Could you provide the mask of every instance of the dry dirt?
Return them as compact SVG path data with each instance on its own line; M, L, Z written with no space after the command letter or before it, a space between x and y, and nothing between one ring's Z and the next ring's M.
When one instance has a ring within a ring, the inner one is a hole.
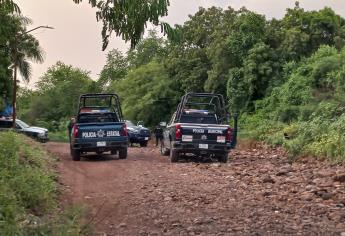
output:
M262 147L235 150L230 153L230 160L228 164L210 163L200 163L193 161L171 164L167 157L161 156L155 147L139 148L130 148L128 160L118 160L115 156L106 155L99 157L95 156L84 158L79 162L73 162L70 157L68 144L49 142L45 147L59 158L58 170L64 191L62 197L63 205L83 203L90 209L88 217L92 222L95 235L341 235L345 235L345 172L343 167L307 158L291 163L282 150Z

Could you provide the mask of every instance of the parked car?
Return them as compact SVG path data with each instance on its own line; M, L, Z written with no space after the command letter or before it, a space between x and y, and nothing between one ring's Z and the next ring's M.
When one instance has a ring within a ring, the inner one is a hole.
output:
M31 126L19 119L16 119L16 131L27 135L28 136L33 138L41 142L45 142L49 140L48 135L48 129L39 127ZM7 130L11 129L13 125L13 121L12 118L1 118L0 121L0 130Z
M140 144L141 147L146 147L150 138L151 135L150 130L142 125L142 122L138 122L137 126L136 124L135 126L132 121L126 120L127 129L128 133L129 139L130 144L136 143Z
M98 154L111 151L111 154L119 154L120 159L127 159L128 136L125 123L123 119L119 98L117 94L86 94L80 96L78 113L75 120L71 123L69 132L70 136L70 146L72 159L79 162L81 158L81 154L89 152L95 152Z
M188 93L182 97L180 103L163 133L163 142L161 142L161 153L164 155L170 155L171 162L177 162L182 156L182 154L193 154L197 156L203 156L214 157L224 163L228 161L228 154L231 149L235 147L237 134L237 115L234 116L234 127L229 127L229 116L226 111L223 96L218 94L204 93Z

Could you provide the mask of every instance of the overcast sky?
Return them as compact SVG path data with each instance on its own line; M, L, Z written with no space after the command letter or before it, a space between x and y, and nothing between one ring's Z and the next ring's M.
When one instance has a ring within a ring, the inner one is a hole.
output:
M81 5L74 4L73 0L16 0L24 15L30 17L34 23L31 28L41 25L46 25L54 27L54 30L42 29L32 32L39 41L45 52L45 62L42 64L33 64L33 73L31 81L31 86L46 71L48 67L59 61L72 65L91 72L91 77L96 80L106 60L106 53L113 48L117 48L124 52L126 51L128 46L119 38L113 38L106 51L101 50L102 43L100 34L102 25L96 22L95 15L95 9L92 9L86 0ZM224 8L230 6L237 9L243 6L258 13L266 15L269 18L281 18L284 14L286 8L294 7L295 0L170 0L169 15L164 20L172 24L181 24L188 19L188 14L193 14L198 10L199 6L205 7L216 6ZM300 6L309 10L316 10L328 6L332 8L341 16L345 17L345 0L300 0Z

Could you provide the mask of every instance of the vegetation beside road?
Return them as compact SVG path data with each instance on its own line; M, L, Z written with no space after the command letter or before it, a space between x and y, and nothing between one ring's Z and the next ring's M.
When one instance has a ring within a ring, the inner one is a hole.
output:
M82 209L78 208L68 209L63 212L58 205L58 190L57 177L53 167L55 161L44 149L41 145L26 137L13 132L2 132L0 138L0 235L79 235L83 228L81 221Z

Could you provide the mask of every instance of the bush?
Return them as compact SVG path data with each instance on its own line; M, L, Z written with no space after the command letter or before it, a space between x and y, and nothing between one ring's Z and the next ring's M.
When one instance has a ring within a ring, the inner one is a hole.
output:
M67 235L58 233L64 231L67 216L61 218L57 206L57 189L55 181L56 177L52 169L52 165L54 161L41 147L38 143L22 135L12 132L2 132L0 138L0 235L52 235L49 233L44 233L50 228L55 230L53 235ZM76 225L80 217L76 217ZM74 228L79 226L73 225ZM72 229L72 226L67 227Z
M345 49L338 53L333 47L323 46L316 53L309 58L303 59L299 66L295 66L292 72L288 74L284 84L272 90L271 95L257 102L256 110L255 114L244 116L243 124L249 136L258 140L262 140L273 145L282 145L290 152L291 156L295 157L302 154L320 157L326 157L331 160L339 162L345 162L345 101L344 97L345 71L343 64L345 63Z

